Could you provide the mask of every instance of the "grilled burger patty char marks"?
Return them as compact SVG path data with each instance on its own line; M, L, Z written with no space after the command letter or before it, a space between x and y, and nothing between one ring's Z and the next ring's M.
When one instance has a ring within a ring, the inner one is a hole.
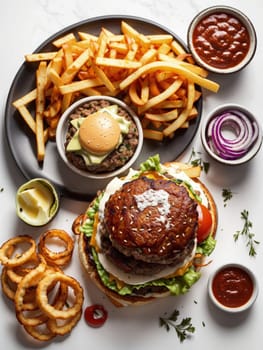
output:
M190 198L186 188L166 179L151 179L147 177L141 177L123 185L122 188L111 195L105 206L104 213L104 218L101 224L101 243L103 252L120 268L127 272L132 271L138 274L146 274L159 272L168 265L174 266L183 262L191 253L194 249L198 222L198 214L196 208L197 204L194 200Z

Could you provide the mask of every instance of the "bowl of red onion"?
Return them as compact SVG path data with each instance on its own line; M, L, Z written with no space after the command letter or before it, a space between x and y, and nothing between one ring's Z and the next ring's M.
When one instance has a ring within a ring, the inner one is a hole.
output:
M224 104L211 111L203 122L201 128L201 138L204 148L211 157L221 163L229 165L239 165L247 162L253 158L259 151L262 143L262 128L255 116L243 106L236 104Z

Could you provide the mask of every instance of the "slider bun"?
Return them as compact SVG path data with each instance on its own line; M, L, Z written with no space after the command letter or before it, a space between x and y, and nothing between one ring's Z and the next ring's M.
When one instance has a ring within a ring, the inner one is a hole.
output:
M120 127L118 123L109 113L105 112L97 112L90 115L85 119L80 127L79 132L79 140L82 147L86 150L96 155L103 155L108 153L115 149L119 142L121 132Z

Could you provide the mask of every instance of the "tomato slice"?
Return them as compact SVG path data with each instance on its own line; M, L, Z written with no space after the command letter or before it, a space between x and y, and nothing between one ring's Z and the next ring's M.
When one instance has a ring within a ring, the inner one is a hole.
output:
M105 322L107 320L108 314L107 310L101 305L98 304L97 304L86 307L84 313L84 317L86 321L88 324L89 325L93 327L101 327Z
M198 204L197 208L198 214L198 228L197 237L198 243L199 243L205 240L208 236L210 232L212 225L212 217L210 212L207 207L199 203Z

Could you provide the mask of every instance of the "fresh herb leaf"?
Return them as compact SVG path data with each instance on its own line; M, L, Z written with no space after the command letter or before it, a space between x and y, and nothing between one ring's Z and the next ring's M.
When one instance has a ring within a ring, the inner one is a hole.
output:
M190 317L184 318L179 322L178 323L179 312L178 310L174 310L170 316L166 317L160 317L159 320L160 327L165 327L166 331L170 331L171 328L174 328L179 339L181 343L182 342L191 334L195 332L195 327L192 325Z
M187 163L191 164L193 166L200 166L202 170L206 173L208 173L210 165L209 163L202 160L201 155L203 153L196 151L192 148L192 151L189 159Z
M226 207L227 203L227 201L228 201L233 197L233 193L230 189L226 188L223 188L222 190L222 194L224 203L224 207Z
M247 242L246 245L249 249L249 255L252 256L256 256L256 250L255 245L258 245L260 242L254 239L255 235L255 234L251 232L252 227L253 225L249 218L249 214L248 210L243 210L241 213L241 219L244 220L244 224L242 230L236 231L233 236L234 237L234 241L237 241L241 235L245 237Z
M0 192L3 192L4 190L4 188L0 188Z

